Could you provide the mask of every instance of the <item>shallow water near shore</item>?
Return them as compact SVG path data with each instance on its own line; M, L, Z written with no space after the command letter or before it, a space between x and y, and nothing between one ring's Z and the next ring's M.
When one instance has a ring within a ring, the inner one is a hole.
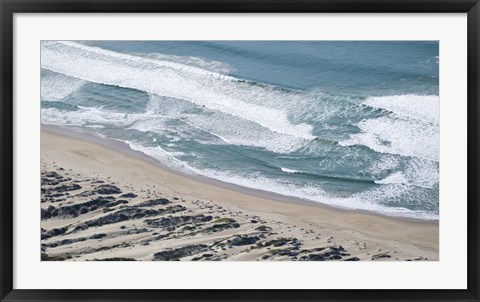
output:
M106 41L63 42L45 41L42 45L42 124L65 127L74 127L99 136L125 142L131 149L144 153L170 168L187 174L198 175L245 187L308 200L338 207L371 211L387 215L426 219L438 219L439 124L438 69L438 42L284 42L208 41L204 42Z

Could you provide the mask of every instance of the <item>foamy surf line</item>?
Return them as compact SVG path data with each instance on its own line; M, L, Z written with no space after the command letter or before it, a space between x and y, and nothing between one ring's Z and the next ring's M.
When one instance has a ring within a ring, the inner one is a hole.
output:
M272 180L250 180L230 175L216 171L200 170L192 168L180 161L176 160L177 164L172 166L165 161L168 157L161 158L155 157L142 151L133 149L127 142L106 138L100 137L91 132L79 129L75 130L61 127L42 124L42 130L76 139L94 143L115 151L139 158L175 174L220 187L255 196L285 202L291 202L310 205L323 206L340 210L352 211L356 211L398 219L402 219L424 221L438 221L438 215L421 211L414 211L402 208L383 207L379 205L370 204L357 200L350 199L351 204L347 205L341 203L347 199L313 200L304 194L292 192L283 188L276 191L264 189L276 186L270 182ZM183 169L187 167L190 169L190 173ZM164 153L168 156L168 151Z
M239 86L245 84L239 79L199 68L162 60L154 60L83 45L75 42L42 42L41 57L41 67L47 70L89 82L134 89L161 96L187 101L214 110L244 119L258 124L275 132L309 140L315 137L311 134L312 128L309 124L292 124L283 111L248 102L248 97Z

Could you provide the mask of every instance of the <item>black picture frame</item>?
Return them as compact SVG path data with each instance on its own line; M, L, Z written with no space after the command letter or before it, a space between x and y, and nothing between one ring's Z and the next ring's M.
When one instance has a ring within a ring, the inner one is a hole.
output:
M479 75L480 71L479 56L480 48L479 25L480 5L478 0L278 0L122 0L118 1L102 0L98 1L92 0L1 0L1 76L1 117L0 140L1 149L0 212L1 217L0 248L0 295L1 301L223 301L227 300L244 301L377 301L381 300L406 301L479 301L479 205L479 174L480 168L479 153L480 117L479 104ZM316 12L335 13L468 13L468 184L468 289L464 290L271 290L37 290L13 289L13 176L15 172L13 168L13 34L13 17L15 13L147 13L145 12L180 13L308 13Z

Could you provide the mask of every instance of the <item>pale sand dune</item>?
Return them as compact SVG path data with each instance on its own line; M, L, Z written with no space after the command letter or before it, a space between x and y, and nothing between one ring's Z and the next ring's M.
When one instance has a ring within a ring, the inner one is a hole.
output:
M62 243L55 246L43 246L43 252L58 259L87 260L121 257L139 260L153 260L154 254L170 249L183 251L180 260L200 259L205 260L252 260L271 259L280 260L313 259L316 255L327 259L330 251L344 260L355 257L361 260L431 260L439 260L438 243L439 233L438 222L419 221L394 218L355 211L341 210L277 196L261 193L251 194L178 174L163 168L145 159L111 149L96 143L42 130L41 141L42 172L56 171L63 179L72 178L67 183L77 182L82 188L70 191L68 195L48 199L47 193L42 195L42 208L69 206L89 201L99 196L74 196L83 192L95 190L100 184L94 182L100 180L118 187L123 193L134 192L138 197L130 199L113 194L115 200L128 200L128 204L113 205L107 213L100 207L76 217L60 216L41 220L44 231L69 226L65 233L42 240L42 244L50 244L67 239L85 238L83 241ZM166 198L171 202L167 205L150 207L158 210L176 206L167 214L144 216L119 222L106 224L72 232L78 226L87 221L97 219L119 211L123 206L125 211L144 201L157 198ZM163 227L149 225L146 221L169 216L175 217L185 215L201 215L210 216L209 221L181 224L169 230ZM213 232L207 230L222 219L232 219L240 225ZM234 245L236 234L256 241L250 244ZM257 229L262 224L272 229L263 232ZM103 234L101 238L88 238L94 234ZM56 185L41 185L48 190ZM185 249L181 247L191 247L192 251ZM165 235L162 239L152 239Z

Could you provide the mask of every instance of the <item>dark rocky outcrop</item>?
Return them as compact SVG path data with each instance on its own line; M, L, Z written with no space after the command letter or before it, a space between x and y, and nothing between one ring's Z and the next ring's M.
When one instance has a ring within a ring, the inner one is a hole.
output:
M45 253L41 253L41 261L64 261L72 258L72 256L67 254L64 255L50 256L49 255Z
M81 186L75 183L71 184L65 184L51 188L50 187L49 191L63 192L66 192L78 190L82 188Z
M240 227L240 224L233 219L229 218L225 218L221 219L218 219L213 222L213 226L207 228L202 231L205 233L211 233L218 232L222 231L226 229L236 228Z
M87 229L90 227L96 226L96 227L120 222L128 220L137 219L145 217L150 217L160 215L162 212L158 210L146 209L136 208L132 208L128 207L130 208L125 208L99 218L87 221L77 226L74 230L75 232Z
M286 248L284 249L274 249L270 250L270 252L272 255L279 256L287 256L294 257L298 255L298 252L296 251L294 251L290 248Z
M123 194L119 197L122 198L133 198L137 197L137 195L133 193L125 193L127 194Z
M138 261L132 258L117 257L113 257L113 258L95 259L92 261Z
M377 260L383 258L391 258L391 254L390 256L389 254L385 252L386 253L382 253L374 255L371 258L371 260Z
M159 219L149 220L144 221L148 226L158 228L164 228L181 225L189 223L202 223L207 222L212 220L212 216L208 215L208 216L201 214L200 215L192 216L187 215L183 216L163 217Z
M59 241L47 244L45 244L46 247L53 248L60 246L72 244L72 243L85 241L88 239L84 237L79 237L81 238L67 239L66 239Z
M257 248L272 247L277 247L284 246L288 244L290 247L285 250L292 251L291 255L295 254L295 256L299 253L297 252L292 252L295 250L299 250L299 247L302 245L300 241L296 238L287 238L282 237L264 242L258 242L256 245ZM277 252L285 254L287 252L280 250L276 249Z
M338 246L338 247L333 246L325 249L326 250L322 253L311 254L304 256L301 257L300 260L307 261L323 261L334 260L338 260L342 259L343 256L348 256L351 254L346 253L343 247L342 246Z
M49 248L53 248L61 246L68 245L73 243L80 242L93 239L100 239L106 237L106 234L95 234L89 237L82 237L70 239L66 239L59 241L54 242L46 244L44 244L42 245Z
M56 178L60 177L64 178L58 174L59 173L52 171L48 171L50 172L45 172L44 175L45 177L52 178Z
M231 240L231 245L236 246L248 245L255 244L260 238L256 236L251 237L245 236L241 236L243 237L237 237Z
M178 260L181 258L193 255L206 250L207 246L203 244L198 244L200 245L190 245L183 247L175 249L171 249L160 252L154 254L153 260L156 261L165 261Z
M53 217L60 216L76 217L98 209L104 207L112 207L116 206L120 204L125 204L129 202L125 200L114 201L114 197L109 196L97 198L84 203L75 204L70 206L58 207L50 206L46 209L41 209L41 219L48 219Z
M150 231L150 229L144 228L139 229L135 228L136 229L131 229L125 232L126 235L131 234L138 234L148 232Z
M113 185L106 184L98 186L95 190L95 192L99 194L103 194L107 195L114 194L120 194L121 192L120 188L117 187Z
M42 240L57 236L61 235L67 232L69 228L65 227L63 228L55 228L47 231L47 230L42 229L41 232L41 238Z
M55 186L63 182L72 180L69 178L65 178L57 173L58 172L51 171L50 172L46 172L42 173L41 181L41 185L44 186L44 185Z
M265 246L274 245L272 246L277 247L285 245L289 242L289 239L285 238L279 238L274 240L273 240L266 243Z
M263 233L267 233L271 231L272 229L273 228L263 225L261 225L258 227L254 229Z
M95 234L89 237L91 239L99 239L104 238L108 235L102 233L100 234Z
M162 198L158 199L154 199L145 201L134 206L137 207L151 207L161 205L166 205L170 203L171 203L168 199Z
M93 191L89 191L87 190L85 191L84 191L78 194L77 196L84 197L88 197L92 196L96 194L97 193Z

